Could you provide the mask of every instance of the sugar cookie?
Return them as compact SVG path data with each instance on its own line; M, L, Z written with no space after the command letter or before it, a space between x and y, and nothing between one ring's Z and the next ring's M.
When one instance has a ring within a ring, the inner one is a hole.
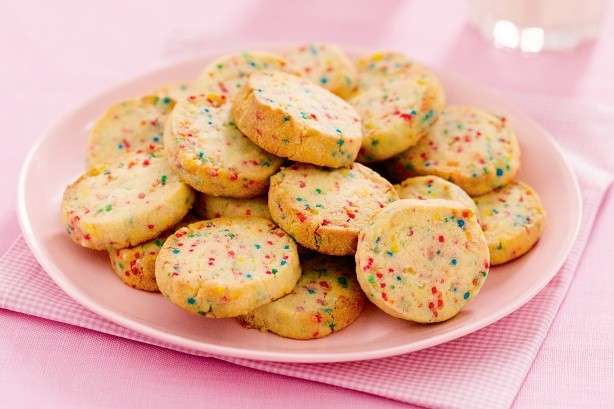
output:
M363 137L362 144L357 161L368 162L385 160L404 151L414 145L436 121L444 107L445 101L443 89L438 83L429 83L432 79L415 76L404 78L392 78L383 82L379 85L358 91L349 101L361 116L363 125Z
M400 180L413 175L436 175L455 183L472 196L484 194L513 180L520 166L520 151L516 136L504 117L499 117L473 107L451 106L446 108L438 121L416 145L393 159L389 165L390 173Z
M150 152L162 147L162 134L167 117L175 105L175 101L171 98L152 95L140 98L123 101L109 107L105 112L95 123L89 134L87 150L87 165L91 168L115 160L118 156L130 153Z
M196 212L205 219L225 217L253 216L271 219L266 196L255 197L248 199L241 199L222 197L207 196L203 194L199 194L194 207Z
M235 218L220 218L194 223L180 229L166 240L156 260L156 278L160 291L176 305L190 312L217 318L232 317L245 314L262 305L266 304L291 292L300 276L301 272L295 241L269 220L256 217L239 217Z
M242 198L255 197L265 193L269 182L269 177L277 171L284 160L265 151L252 142L239 131L231 117L229 104L218 107L212 106L204 95L192 95L178 104L169 119L164 136L164 143L171 162L183 180L199 191L209 195Z
M99 250L130 247L155 238L162 232L178 223L191 208L194 197L193 191L171 170L163 151L158 151L148 154L144 153L125 155L112 164L99 166L91 169L65 189L62 204L62 216L68 233L73 241L84 247Z
M343 329L355 321L361 313L365 303L365 297L356 279L353 260L347 258L324 256L317 256L302 264L302 275L293 291L289 294L277 300L256 309L247 315L240 317L241 322L246 326L272 332L283 337L298 339L312 339L321 338Z
M277 223L303 246L329 255L349 255L355 252L359 231L367 225L374 213L399 198L393 186L375 172L363 165L355 163L349 168L330 169L297 163L284 169L272 177L268 201L272 218Z
M439 177L431 175L410 178L406 179L395 187L401 199L418 199L422 200L433 199L443 199L456 201L470 209L478 217L478 211L476 205L469 195L458 186Z
M503 187L481 196L473 198L479 210L482 227L489 247L491 258L491 264L496 265L501 264L519 257L529 251L538 240L543 232L545 224L546 213L536 192L529 186L521 182L513 182Z
M226 55L215 60L205 67L199 78L194 82L194 88L198 93L202 93L213 103L218 106L230 101L240 90L245 84L252 73L262 72L285 71L295 74L299 74L288 63L283 57L272 53L255 51Z
M334 167L348 166L354 161L360 147L362 137L360 116L347 102L306 79L280 72L256 74L252 75L232 103L232 113L238 128L256 144L271 153L294 160L323 166Z
M407 320L423 323L444 321L456 315L467 302L477 295L489 271L489 256L487 244L474 213L456 202L438 199L427 200L403 199L388 206L376 215L371 223L360 234L356 256L358 282L369 299L387 314Z
M344 52L338 47L332 44L316 43L297 46L284 51L283 56L287 59L288 63L299 71L308 79L342 98L346 99L352 95L356 85L356 69L353 63Z

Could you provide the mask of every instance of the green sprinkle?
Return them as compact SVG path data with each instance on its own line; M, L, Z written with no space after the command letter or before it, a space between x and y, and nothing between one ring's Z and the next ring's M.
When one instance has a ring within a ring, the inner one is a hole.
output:
M163 186L166 185L168 178L166 175L162 175L161 178L161 183Z
M339 276L338 278L337 276L337 281L343 288L347 288L348 284L347 279L345 276Z

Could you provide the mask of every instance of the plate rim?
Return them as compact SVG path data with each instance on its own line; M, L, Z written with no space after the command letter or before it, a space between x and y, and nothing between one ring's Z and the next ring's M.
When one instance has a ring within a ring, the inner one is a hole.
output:
M500 92L489 86L479 85L480 89L499 100L499 104L513 112L520 115L534 127L540 130L544 139L559 156L565 169L569 175L574 194L574 205L578 210L572 236L558 259L552 264L551 271L514 301L490 315L479 320L421 341L376 350L341 353L317 352L304 352L258 351L214 344L190 339L154 328L116 313L86 296L77 287L73 286L58 267L44 256L43 245L36 240L27 207L26 187L33 159L49 136L79 110L94 103L108 94L118 91L145 76L151 76L179 65L192 63L197 60L213 57L218 50L210 50L205 54L201 54L188 58L176 59L157 65L118 83L104 88L86 98L75 107L59 115L36 140L28 152L19 172L17 195L17 209L19 225L26 243L45 272L66 294L85 308L114 323L161 342L206 354L218 355L222 359L236 358L260 361L306 363L326 363L360 361L385 358L417 351L445 343L477 331L511 314L534 298L557 274L567 259L579 233L583 211L582 197L576 175L561 148L549 131L521 109L510 103ZM434 70L455 81L468 85L475 83L447 70L438 68ZM365 47L356 47L341 45L341 47L351 53L357 50L365 51ZM262 49L273 49L280 44L261 45ZM232 52L234 48L228 47L225 52Z

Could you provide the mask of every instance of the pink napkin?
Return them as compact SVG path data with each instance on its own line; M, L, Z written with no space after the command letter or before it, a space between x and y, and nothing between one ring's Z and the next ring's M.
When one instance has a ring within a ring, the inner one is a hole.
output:
M610 174L603 169L614 169L602 130L609 128L602 122L595 122L595 118L612 122L612 110L604 107L584 106L582 111L595 116L594 120L578 115L579 104L525 96L520 98L526 110L548 127L566 149L573 163L580 182L584 206L580 234L566 262L555 278L533 300L511 315L484 329L452 342L425 350L388 359L336 364L291 364L262 362L222 357L214 357L237 364L261 370L340 386L374 394L422 406L439 407L505 408L511 405L533 361L566 294L587 241L601 202L611 180ZM143 342L198 355L204 354L162 343L112 323L83 308L56 286L37 263L22 238L18 238L5 255L0 258L0 307Z

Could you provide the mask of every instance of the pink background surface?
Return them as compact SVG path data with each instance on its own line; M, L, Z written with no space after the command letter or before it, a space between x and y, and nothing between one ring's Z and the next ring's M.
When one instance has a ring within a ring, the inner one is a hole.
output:
M317 40L402 50L430 64L447 68L471 79L483 81L503 91L538 93L614 105L614 12L606 14L601 42L585 45L570 53L525 56L493 49L466 23L464 1L388 1L374 6L374 2L305 2L289 8L286 1L247 1L221 2L213 6L198 2L130 2L109 1L94 8L72 2L25 2L4 7L0 15L2 105L3 147L0 152L2 170L0 212L0 252L4 252L19 233L15 207L17 175L26 152L51 121L83 100L108 86L170 60L190 57L208 49L275 41L286 42ZM92 407L171 407L176 396L194 395L194 406L240 406L347 407L391 407L407 405L347 390L255 371L214 360L194 357L27 316L0 310L0 406L49 406L78 407L86 401ZM607 408L614 406L614 325L610 312L614 306L614 289L604 269L612 271L611 258L614 235L614 199L609 192L574 283L515 403L519 407L583 406L587 395ZM80 345L76 350L66 345Z

